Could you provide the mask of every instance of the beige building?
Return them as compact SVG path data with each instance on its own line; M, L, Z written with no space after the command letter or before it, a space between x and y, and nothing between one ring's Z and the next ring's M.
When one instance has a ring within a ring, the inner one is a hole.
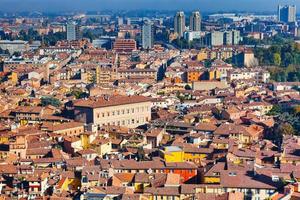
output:
M79 134L84 133L84 124L79 122L67 122L69 123L65 123L53 125L47 128L46 130L47 132L51 132L59 135L76 136L81 135Z
M119 69L117 75L118 73L118 79L125 79L135 77L144 77L150 79L157 80L157 71L154 69L140 69L136 68L134 69Z
M116 78L117 73L116 69L112 67L109 67L97 66L96 71L96 80L97 84L105 84L110 82L111 81L116 79L117 77Z
M74 102L74 108L75 120L89 124L93 124L99 127L105 125L109 125L124 126L132 128L142 125L151 120L151 99L143 96L123 96L115 95L113 96L105 96L97 98L92 98L88 100L78 100Z
M216 88L225 89L229 87L230 86L226 83L228 82L222 81L195 81L197 82L193 82L192 88L194 89L192 90L204 90L206 91L211 90Z
M245 69L237 69L230 71L228 77L230 82L236 80L247 80L252 79L256 81L256 82L260 82L265 83L269 82L270 78L270 74L268 71L261 68L255 68L247 69L243 68Z
M244 66L247 67L254 67L258 65L258 62L254 55L253 51L248 51L250 50L244 52Z

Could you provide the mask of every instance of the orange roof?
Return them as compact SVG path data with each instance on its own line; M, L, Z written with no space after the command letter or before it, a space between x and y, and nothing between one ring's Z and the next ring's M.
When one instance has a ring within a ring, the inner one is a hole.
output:
M123 182L127 182L127 183L132 181L134 177L134 174L130 173L117 173L113 175L118 179Z
M120 105L138 103L151 101L151 98L146 97L142 96L134 95L136 96L127 96L113 95L115 96L107 97L108 98L102 97L94 99L90 98L89 100L79 100L74 102L74 106L77 107L100 108L103 107L116 106Z

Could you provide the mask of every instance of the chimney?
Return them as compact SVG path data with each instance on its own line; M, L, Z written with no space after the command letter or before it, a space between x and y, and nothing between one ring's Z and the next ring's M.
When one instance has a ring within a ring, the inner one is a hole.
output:
M257 175L256 166L256 161L254 164L253 171L253 175L256 176Z
M104 95L103 98L105 101L109 101L110 99L109 95Z

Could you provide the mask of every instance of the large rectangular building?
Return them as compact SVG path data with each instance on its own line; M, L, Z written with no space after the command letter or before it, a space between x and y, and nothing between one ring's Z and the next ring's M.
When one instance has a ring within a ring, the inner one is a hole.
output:
M270 74L268 71L261 68L257 68L245 69L238 68L240 69L235 69L229 72L228 74L228 78L230 82L236 80L248 80L252 79L257 82L264 83L268 83L270 79Z
M149 69L140 69L136 68L134 69L119 69L117 73L117 74L118 79L123 79L136 78L141 77L155 80L156 82L157 78L157 70L148 68Z
M278 8L278 21L284 22L287 23L296 22L296 6L294 5L287 5L283 6L279 5Z
M240 35L240 31L236 30L228 30L226 31L212 31L211 33L207 34L207 45L210 46L214 46L231 45L238 45L241 39Z
M29 50L29 45L27 41L19 40L9 41L11 40L0 40L0 48L4 50L8 50L10 54L12 54L16 52L23 52Z
M154 36L153 29L153 25L151 21L145 21L142 27L142 45L143 49L150 49L152 48L154 43L153 44Z
M183 37L183 35L185 31L185 17L184 12L180 11L181 12L177 12L174 19L174 32L177 33L177 34L179 38Z
M115 43L114 41L113 49L117 52L131 52L137 49L136 45L136 41L133 39L116 39Z
M114 95L112 96L104 96L96 98L91 98L87 100L78 100L74 102L74 110L75 120L81 122L88 124L93 124L99 127L106 125L124 126L134 128L144 124L151 120L151 107L152 103L150 98L142 96L126 96Z
M79 40L80 38L80 28L75 22L72 22L68 23L66 28L67 32L67 40L70 41Z
M214 31L208 34L208 46L219 46L223 45L224 41L224 32L216 31Z

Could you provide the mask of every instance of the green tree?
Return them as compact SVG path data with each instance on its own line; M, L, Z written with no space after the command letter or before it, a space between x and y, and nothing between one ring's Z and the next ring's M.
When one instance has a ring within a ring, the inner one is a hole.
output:
M270 115L275 116L281 114L283 110L282 110L281 106L277 105L274 105L271 110L266 114L268 115L272 116Z
M293 112L297 115L299 115L300 113L300 105L295 106L293 109L295 110Z
M187 84L186 86L185 84L185 90L192 90L191 86Z
M80 89L76 88L71 91L71 95L73 96L77 99L79 99L84 98L88 96L88 94Z
M279 130L281 134L282 132L282 135L294 135L295 133L295 131L293 127L290 123L284 123L279 125Z
M96 39L96 37L91 30L87 30L83 32L83 37L86 38L90 39L91 41L95 39Z
M281 65L281 57L280 53L276 53L273 55L274 65L279 66Z
M61 104L61 103L57 98L51 97L42 97L41 100L41 104L42 106L46 106L51 105L55 107L59 107Z
M97 82L97 79L96 74L93 74L90 79L90 82L94 84L98 83Z
M287 67L292 64L294 63L294 59L291 53L289 52L284 52L283 55L283 63L285 67Z

